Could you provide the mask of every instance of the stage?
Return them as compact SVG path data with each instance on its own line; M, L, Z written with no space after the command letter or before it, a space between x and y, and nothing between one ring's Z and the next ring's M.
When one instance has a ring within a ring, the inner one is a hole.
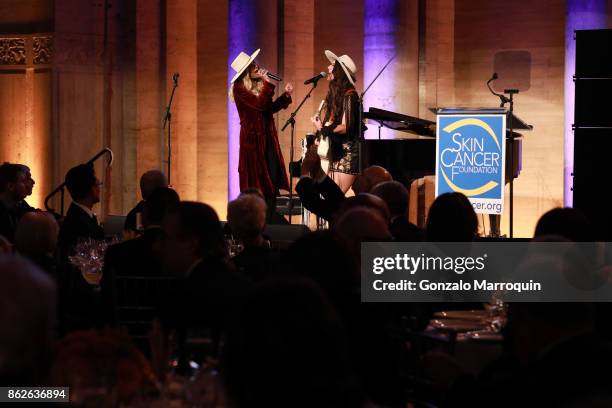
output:
M229 82L233 74L229 65L237 54L262 48L259 63L283 77L276 90L277 96L288 81L294 84L293 105L274 116L278 130L309 88L301 83L327 67L324 49L351 56L357 67L357 90L361 93L392 55L396 58L365 96L364 108L375 107L433 121L432 107L497 107L500 101L485 86L504 54L528 55L528 88L514 96L514 113L534 128L522 137L522 170L514 185L514 237L531 237L537 218L552 208L572 204L573 135L571 129L573 117L574 29L607 27L606 1L507 2L434 0L338 0L326 2L311 0L107 0L96 2L73 0L11 0L0 4L0 113L0 160L28 164L36 181L31 205L43 209L45 196L61 183L68 168L87 161L106 146L115 153L111 169L105 170L105 159L96 163L97 173L104 176L103 198L97 213L104 215L123 215L139 201L138 181L141 174L150 169L167 169L168 142L162 119L173 87L173 73L181 73L172 108L172 157L170 182L183 199L209 202L224 220L228 200L238 196L239 121L234 103L228 98ZM300 142L313 129L310 118L327 92L327 86L318 86L297 115L294 154L301 155ZM280 146L287 165L290 155L290 131L279 132ZM401 132L383 131L382 138L412 137ZM370 123L366 139L378 138L377 124ZM502 221L502 234L508 234L508 203ZM57 198L50 204L60 207Z

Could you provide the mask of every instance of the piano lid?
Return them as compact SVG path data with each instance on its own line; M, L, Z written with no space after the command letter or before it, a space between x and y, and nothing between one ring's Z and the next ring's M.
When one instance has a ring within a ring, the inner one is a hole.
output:
M436 123L431 121L385 110L377 108L371 107L368 112L364 112L364 118L377 122L382 126L393 130L411 133L423 136L435 137L435 127Z
M469 114L503 114L505 113L509 115L511 113L505 108L498 108L500 107L492 108L489 107L479 108L451 107L450 108L440 107L434 107L429 109L433 113L437 115ZM533 126L528 124L513 114L512 116L513 120L513 130L524 130L528 131L533 130ZM509 121L510 117L508 116L506 123L508 129L509 127Z

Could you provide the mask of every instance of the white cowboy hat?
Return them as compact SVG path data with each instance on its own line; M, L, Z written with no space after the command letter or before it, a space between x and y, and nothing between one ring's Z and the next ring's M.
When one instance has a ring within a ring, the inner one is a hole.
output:
M242 74L250 65L260 52L260 49L256 49L251 56L243 52L238 55L231 64L232 69L237 72L233 78L232 77L231 84L242 75Z
M352 85L355 85L356 79L355 77L357 72L357 68L355 64L351 58L347 55L343 55L338 58L334 53L329 50L325 50L325 54L329 61L333 64L336 60L340 64Z

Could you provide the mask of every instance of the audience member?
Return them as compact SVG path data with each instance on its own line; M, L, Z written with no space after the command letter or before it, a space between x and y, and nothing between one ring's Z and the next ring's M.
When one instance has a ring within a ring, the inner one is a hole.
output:
M57 266L57 262L56 253L59 228L57 221L50 213L42 212L29 212L24 215L18 223L15 235L15 249L21 255L29 259L40 267L44 271L56 278Z
M369 193L360 193L358 195L346 198L335 212L331 220L332 227L337 220L350 209L360 207L370 208L377 211L382 218L389 223L390 219L390 212L385 202L379 197Z
M363 170L361 174L356 177L355 181L352 186L353 190L356 196L361 193L369 193L373 187L380 183L387 181L392 181L393 179L391 175L387 170L380 166L374 165Z
M29 185L25 171L21 165L5 163L0 166L0 235L4 236L8 241L13 242L16 228L19 220L23 214L23 210L20 204L28 194L29 189Z
M245 246L261 246L265 243L265 239L262 234L266 224L266 202L255 194L241 194L238 198L232 201L228 205L227 213L228 222L235 238L240 239Z
M354 367L367 398L382 406L398 406L403 399L401 382L399 378L399 344L392 339L388 331L394 315L387 305L364 304L360 302L360 279L361 243L369 241L387 241L391 240L387 222L376 208L356 207L350 209L339 218L329 233L334 234L335 238L323 235L304 238L306 246L311 246L310 262L300 259L296 261L304 264L294 269L318 281L329 295L341 314L349 335L349 347ZM315 250L322 252L325 257L321 259L314 257ZM323 251L320 244L329 244L330 249ZM324 267L313 264L317 258ZM292 251L297 252L299 246ZM311 268L309 273L306 268ZM339 269L334 271L330 268Z
M362 304L360 297L360 274L357 263L342 239L338 238L331 230L324 230L308 234L295 241L288 250L285 262L289 273L313 280L322 288L338 312L348 334L348 349L350 353L353 370L357 374L362 392L368 399L385 406L395 406L395 402L402 399L401 395L402 391L398 374L399 361L397 353L398 345L394 343L387 329L391 324L393 316L385 304Z
M131 210L127 214L124 226L124 230L135 232L139 232L141 228L138 222L138 216L142 217L145 202L156 189L169 187L166 175L159 170L149 170L142 175L140 181L140 188L142 200Z
M538 221L534 234L534 241L551 240L555 237L581 243L577 248L593 263L604 262L604 248L595 243L587 244L598 239L592 224L579 210L572 208L555 208L542 215ZM594 303L595 326L597 333L603 338L609 341L612 340L612 328L610 324L611 303ZM591 283L586 287L594 288L609 280L609 269L603 273L598 273L603 271L587 267L581 269L573 278L573 284L578 287L584 286L585 281ZM578 280L579 284L575 285Z
M376 185L371 189L370 193L381 198L386 203L390 213L390 231L396 241L411 242L416 242L423 241L424 237L424 231L420 228L409 221L408 216L409 194L408 190L400 182L394 181L386 181Z
M317 283L326 293L340 311L342 305L349 299L353 301L359 298L360 288L360 274L356 260L351 255L345 242L330 230L321 230L304 235L291 244L283 259L288 272L310 279Z
M227 253L221 224L214 209L204 203L181 202L175 210L166 214L162 223L164 236L161 250L162 256L161 262L162 268L167 274L184 279L183 288L172 302L177 311L172 317L176 324L183 327L201 327L217 329L223 328L234 309L251 285L248 279L236 271L233 266L227 259Z
M114 301L116 294L114 284L114 278L120 276L158 277L163 275L161 268L161 255L159 251L159 242L163 237L161 226L162 220L166 213L176 209L180 201L178 194L172 189L167 187L161 187L151 193L144 205L142 214L143 234L135 238L110 246L106 251L101 282L101 290L103 319L107 322L114 322ZM153 298L158 295L150 290L154 288L148 288L126 286L121 294L143 305L160 305L163 300ZM171 288L163 288L170 292Z
M106 252L102 282L102 286L110 285L113 276L161 276L160 255L156 247L158 241L162 235L161 225L163 218L168 211L173 211L178 207L180 200L178 195L172 188L162 187L153 191L149 196L143 207L142 216L142 222L144 229L143 234L135 239L127 240L109 247Z
M493 399L499 407L531 406L565 406L589 396L602 394L610 396L609 384L612 378L607 369L612 363L612 345L600 340L594 331L594 310L592 304L582 303L513 302L508 304L507 323L504 329L504 351L502 356L483 370L477 378L467 375L459 378L451 389L448 406L466 406L483 407L490 406ZM552 275L566 275L580 272L580 262L576 263L574 258L567 259L567 254L535 250L518 267L516 278L527 277L546 284ZM438 368L438 372L451 371ZM498 395L505 395L499 400Z
M380 214L380 210L366 207L356 207L348 210L340 216L333 226L333 230L346 244L353 258L360 263L361 257L361 243L369 241L390 241L392 237L390 233L387 220Z
M426 237L428 241L435 242L471 242L478 236L478 220L475 212L470 202L464 194L454 192L442 194L435 199L429 210L426 227Z
M23 169L26 179L25 183L26 185L26 197L31 196L34 188L35 182L31 174L31 169L27 165L21 164L17 164ZM19 210L22 215L28 212L35 211L37 209L31 206L24 199L19 202Z
M333 307L317 287L308 281L279 281L273 280L254 291L241 308L238 318L227 335L222 360L222 375L230 406L239 408L258 407L280 408L321 407L361 407L361 396L350 367L342 325Z
M69 262L68 257L73 254L75 245L82 239L104 239L104 233L93 210L93 206L100 201L100 182L97 178L92 164L82 164L70 169L67 173L65 179L66 186L73 200L60 228L58 243L60 255L60 270L58 276L60 295L60 306L61 328L62 332L86 329L97 326L100 321L100 307L98 291L84 279L81 272Z
M241 190L240 196L244 195L248 195L250 194L255 195L265 200L265 198L262 192L257 188L248 188L242 191Z
M59 240L60 249L64 256L70 252L80 238L104 239L104 233L93 210L93 206L100 201L101 186L102 184L97 178L92 164L82 164L70 169L67 173L65 179L66 186L73 200L68 210L65 218L60 229Z
M245 248L232 259L234 263L240 272L251 278L254 282L259 282L278 272L278 256L271 250L269 241L264 238L263 233L266 223L266 201L255 194L242 194L236 199L228 204L227 218L234 238L239 240Z
M549 211L540 217L536 226L534 234L534 238L541 237L548 235L554 235L563 237L574 242L591 242L595 240L594 232L590 223L586 217L578 210L573 208L556 208Z
M5 386L46 386L47 373L55 334L56 314L56 299L55 286L50 278L26 259L0 254L0 385Z
M478 389L473 395L478 395L481 399L481 404L476 406L486 406L495 395L505 394L503 401L499 401L499 406L561 406L568 403L601 393L610 396L609 384L612 380L608 368L612 362L612 346L598 339L593 331L592 306L582 303L526 303L516 302L509 305L508 322L506 329L508 348L506 357L483 373ZM509 393L508 388L516 392Z

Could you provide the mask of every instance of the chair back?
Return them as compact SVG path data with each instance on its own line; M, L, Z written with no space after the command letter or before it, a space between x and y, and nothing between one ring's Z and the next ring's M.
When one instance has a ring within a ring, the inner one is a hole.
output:
M118 326L126 328L128 333L135 343L148 347L148 335L154 319L160 317L160 310L164 300L169 299L172 292L177 289L179 280L173 277L159 276L114 276L113 283L113 301L114 321Z

